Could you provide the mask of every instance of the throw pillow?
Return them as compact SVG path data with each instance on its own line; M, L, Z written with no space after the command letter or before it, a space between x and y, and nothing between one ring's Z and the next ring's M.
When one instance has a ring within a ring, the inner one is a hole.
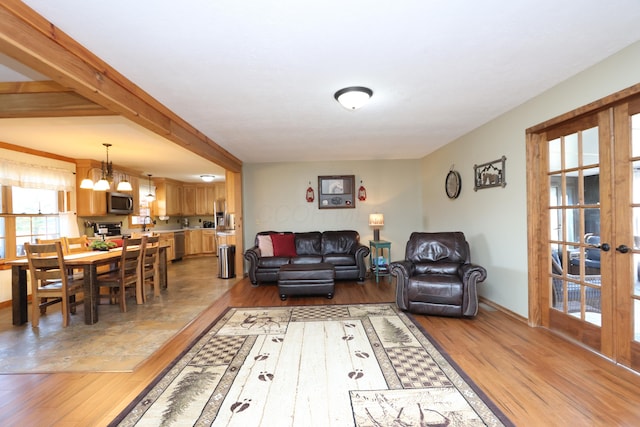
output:
M274 256L274 250L271 235L258 235L258 247L260 251L260 256L270 257Z
M271 234L271 237L273 245L274 256L289 257L293 257L297 256L295 245L295 236L292 234Z

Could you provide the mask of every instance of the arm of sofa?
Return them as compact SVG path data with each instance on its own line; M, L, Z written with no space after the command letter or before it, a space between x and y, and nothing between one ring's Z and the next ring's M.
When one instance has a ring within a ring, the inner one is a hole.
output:
M409 283L409 279L415 270L415 264L409 261L405 260L403 261L395 261L390 264L389 268L392 275L396 277L397 281L396 296L396 302L399 308L406 311L408 308L408 297L406 291Z
M477 313L478 307L477 284L484 281L487 276L486 269L478 265L469 263L461 265L459 271L460 276L462 279L464 289L463 292L463 300L462 311L463 316L474 317Z
M365 246L366 245L359 244L354 254L357 267L358 267L358 282L363 283L365 279L366 275L367 266L366 265L366 259L369 255L370 252L369 247Z
M248 275L251 282L254 286L258 284L257 279L256 273L260 256L260 252L257 246L255 246L244 252L244 257L248 262Z

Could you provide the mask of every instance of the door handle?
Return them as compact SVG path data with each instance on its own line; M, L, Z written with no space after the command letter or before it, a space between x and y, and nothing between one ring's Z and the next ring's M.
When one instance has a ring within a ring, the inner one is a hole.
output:
M607 252L611 249L611 246L607 243L604 243L595 245L593 244L589 245L589 247L596 248L601 250ZM628 250L628 248L624 247Z
M616 248L616 252L617 251L621 253L627 253L631 250L630 249L628 246L624 245L620 245Z

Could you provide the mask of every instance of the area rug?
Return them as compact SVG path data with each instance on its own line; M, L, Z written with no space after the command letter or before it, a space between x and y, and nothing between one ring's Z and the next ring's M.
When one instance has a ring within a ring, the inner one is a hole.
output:
M253 308L230 308L208 331L112 422L111 426L278 426L512 426L510 422L463 373L434 344L422 329L393 304L364 304Z

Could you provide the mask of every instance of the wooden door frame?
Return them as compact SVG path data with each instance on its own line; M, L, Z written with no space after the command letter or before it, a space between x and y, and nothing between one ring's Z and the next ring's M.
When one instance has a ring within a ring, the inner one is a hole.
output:
M600 135L607 137L619 128L628 133L628 117L612 113L621 105L640 94L640 84L638 84L532 127L526 130L527 194L527 227L529 247L528 258L528 281L529 311L528 322L530 326L549 327L551 323L549 313L550 292L549 279L550 252L547 244L549 231L548 204L547 150L543 148L542 142L547 140L546 132L563 124L589 115L598 114L599 126L606 122L605 129L600 130ZM629 367L629 344L614 344L613 335L624 332L616 330L614 325L620 320L621 316L625 319L631 318L627 295L620 291L615 292L603 300L602 313L604 325L608 325L602 332L601 354L614 359L621 357L623 362ZM618 224L613 219L608 232L612 237L612 251L618 244L615 237L620 227L615 226L629 218L617 218ZM622 150L614 150L611 158L602 158L599 162L612 162L628 161L628 153L626 159ZM615 271L620 271L617 264L609 263L611 270L609 274L615 281ZM628 178L617 175L609 177L616 185ZM612 217L611 212L601 211L601 215ZM604 194L601 196L612 198L611 194ZM623 262L616 257L615 262ZM626 266L624 271L630 271Z

